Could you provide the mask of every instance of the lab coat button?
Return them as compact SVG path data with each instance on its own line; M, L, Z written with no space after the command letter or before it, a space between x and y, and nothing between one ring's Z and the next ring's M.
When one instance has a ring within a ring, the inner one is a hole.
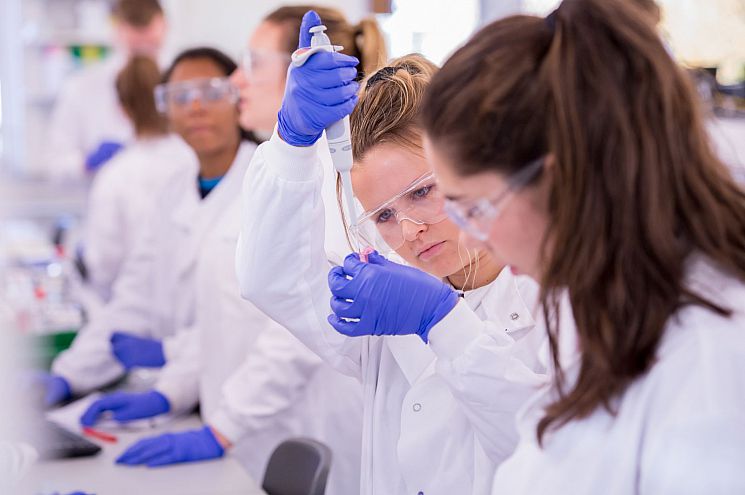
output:
M515 312L511 314L510 317L513 321L517 320L520 317L518 313Z
M420 411L422 406L421 405L420 403L416 403L414 404L413 405L413 410L414 412L418 412Z

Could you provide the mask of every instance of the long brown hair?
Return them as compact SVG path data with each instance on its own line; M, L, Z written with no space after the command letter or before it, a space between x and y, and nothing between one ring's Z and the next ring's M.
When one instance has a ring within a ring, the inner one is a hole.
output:
M587 416L600 406L615 414L615 399L651 368L668 319L684 304L699 304L725 316L731 312L689 289L684 280L686 260L695 251L745 281L745 193L736 185L710 145L697 96L689 81L667 53L649 21L649 14L635 3L621 0L567 0L547 19L518 15L486 26L451 57L432 80L422 112L426 133L463 176L489 171L508 175L540 157L550 156L549 226L542 253L542 297L556 373L554 379L559 398L547 407L536 431L540 442L547 430ZM568 386L558 356L558 323L548 315L562 289L568 289L581 353L577 381Z
M157 111L154 96L155 87L160 83L161 74L156 62L147 56L135 55L130 58L127 63L117 76L115 85L119 101L130 120L131 120L137 136L150 135L161 135L167 133L167 122L165 117Z
M383 64L387 58L385 41L381 30L375 18L365 18L355 25L349 23L343 13L335 8L310 5L295 5L281 7L266 16L264 21L279 25L284 29L283 48L289 55L297 48L299 32L303 15L311 9L318 13L323 23L327 28L326 33L333 43L344 47L343 53L356 57L361 61L358 70L361 78L375 70Z

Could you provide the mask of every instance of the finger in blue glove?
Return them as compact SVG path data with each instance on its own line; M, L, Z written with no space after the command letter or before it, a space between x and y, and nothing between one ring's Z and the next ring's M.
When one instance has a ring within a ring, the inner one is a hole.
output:
M86 171L94 171L98 169L114 156L117 153L123 148L123 144L115 141L102 141L96 149L88 155L85 162Z
M305 13L302 19L299 38L298 48L303 48L310 47L312 35L310 32L310 28L323 24L320 17L315 11L311 10Z
M137 336L126 332L117 331L112 334L110 340L112 353L127 371L136 367L163 367L166 361L163 348L163 344L160 340L144 337Z
M179 463L199 461L218 458L224 456L224 450L215 437L208 425L201 429L177 433L170 433L141 440L137 442L129 448L115 461L119 464L132 465L146 464L149 468Z
M328 318L329 323L339 332L348 336L377 335L396 335L417 334L426 344L430 329L449 313L457 303L458 297L456 292L436 278L415 268L391 262L374 251L368 257L368 264L360 261L358 253L353 253L346 257L343 266L331 268L327 282L332 293L331 304L332 313Z
M285 142L294 146L310 146L320 138L324 129L350 114L356 105L359 86L355 80L358 74L355 68L359 63L358 59L336 52L320 52L313 54L301 67L289 66L282 107L278 113L278 133ZM314 26L321 25L322 21L316 12L311 10L304 15L299 34L298 48L310 47L312 36L309 31Z
M153 389L152 391L140 393L115 392L104 396L91 404L81 417L80 421L83 426L93 426L103 413L108 411L112 413L113 419L119 422L124 422L156 416L170 411L170 404L165 396Z
M72 395L70 386L67 380L58 375L50 375L46 383L46 391L44 401L46 407L50 407L71 398Z
M350 114L356 105L359 86L355 80L357 73L355 68L359 63L358 59L338 52L319 52L312 55L305 64L299 67L289 67L282 107L278 113L278 132L284 141L294 146L309 146L319 139L324 129Z

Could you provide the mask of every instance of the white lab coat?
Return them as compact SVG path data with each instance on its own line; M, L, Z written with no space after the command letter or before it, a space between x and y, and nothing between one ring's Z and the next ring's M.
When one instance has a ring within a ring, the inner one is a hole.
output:
M688 306L678 311L668 322L654 365L646 375L639 379L615 402L619 413L614 417L601 408L585 419L574 421L544 436L544 449L539 448L536 439L536 425L553 391L548 387L531 398L519 416L520 443L514 455L499 467L493 487L493 495L512 494L643 495L745 494L745 317L745 282L733 278L700 257L694 257L688 264L688 280L698 293L720 305L735 311L729 320L699 306ZM576 377L579 363L575 333L566 330L562 335L560 359L568 377ZM570 322L561 328L572 329Z
M244 361L223 385L211 393L222 392L218 402L202 400L202 413L208 423L229 439L236 446L232 452L255 479L261 479L265 470L269 455L280 442L290 437L307 437L319 440L331 448L333 460L326 490L326 495L345 495L359 492L362 425L362 388L357 380L339 373L323 361L285 329L279 327L262 332Z
M546 378L536 373L534 357L527 365L515 356L520 353L511 334L527 337L534 347L541 345L542 339L533 337L531 310L535 294L523 298L516 284L530 285L504 271L493 284L465 296L479 316L463 301L430 332L430 346L425 346L418 336L348 338L336 332L328 323L330 292L327 285L328 267L324 244L324 206L321 197L324 168L329 175L329 164L319 164L319 144L300 149L284 144L275 132L270 141L259 146L244 182L243 221L237 253L237 269L243 295L260 307L338 370L362 381L364 406L363 419L361 493L365 495L428 494L489 494L495 465L511 453L517 439L514 422L515 411ZM494 320L484 324L482 318Z
M120 271L126 256L130 252L158 197L157 193L180 175L192 177L197 173L197 160L192 150L176 135L137 139L119 153L96 175L89 194L84 241L84 258L88 274L88 284L103 302L109 301L113 284Z
M155 387L168 398L174 412L190 409L199 401L202 417L235 445L231 452L256 480L262 478L270 454L280 442L290 437L302 436L320 440L332 448L334 459L327 487L326 495L348 495L359 490L362 396L359 382L335 371L288 332L253 305L242 298L235 272L235 252L240 226L240 202L237 194L233 201L226 205L210 236L203 244L196 268L196 312L194 329L183 352L163 368Z
M51 117L48 133L48 148L46 152L47 175L54 178L77 178L83 176L85 159L92 152L104 141L113 141L125 144L133 139L133 127L120 105L115 86L116 77L127 61L123 54L117 53L106 59L71 76L64 84Z
M96 389L120 377L125 371L111 353L109 339L113 330L120 330L164 340L164 350L167 361L175 360L183 349L189 332L193 330L195 314L195 272L206 239L210 239L226 208L240 193L241 180L255 147L254 143L244 142L227 174L206 198L200 199L197 186L196 174L180 176L159 193L159 201L132 253L128 257L115 285L112 299L78 335L71 348L61 354L53 364L53 372L61 375L69 381L73 392L80 394Z

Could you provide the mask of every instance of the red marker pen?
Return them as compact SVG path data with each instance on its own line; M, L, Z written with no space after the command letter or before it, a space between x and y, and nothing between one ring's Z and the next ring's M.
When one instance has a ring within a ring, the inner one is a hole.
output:
M107 442L111 443L115 443L119 440L115 435L100 431L90 427L85 426L81 428L85 435Z

